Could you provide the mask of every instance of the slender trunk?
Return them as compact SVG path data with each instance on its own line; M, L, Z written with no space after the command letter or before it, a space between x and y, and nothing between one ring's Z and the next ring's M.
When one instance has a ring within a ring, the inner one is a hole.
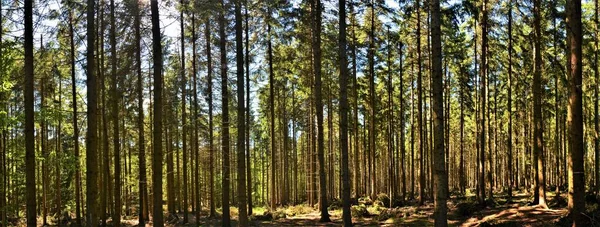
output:
M485 120L486 116L486 98L487 84L486 80L487 74L487 17L488 19L487 10L487 0L484 0L482 4L482 9L481 18L479 22L481 27L481 38L482 42L481 49L481 62L479 74L480 80L480 92L479 90L480 98L479 121L479 131L478 129L479 137L479 180L479 193L481 194L479 199L481 204L485 204L485 161L486 139L486 134L485 136L486 128L486 124Z
M210 201L210 210L209 217L215 217L216 213L215 207L214 182L214 134L213 111L213 88L212 65L211 42L211 32L210 17L207 17L205 24L205 32L207 61L207 68L208 98L209 132L209 165Z
M508 65L508 92L507 96L508 100L508 115L509 119L508 124L508 139L507 143L508 155L508 159L507 163L508 165L507 169L509 178L508 187L508 201L510 202L512 199L513 178L512 155L512 148L513 144L512 137L513 132L512 127L512 66L512 51L513 47L512 40L512 0L510 0L508 5L509 9L508 12L508 33L509 38L508 43L509 41L508 48L508 55L509 60Z
M34 145L35 141L34 132L34 68L33 39L33 0L25 0L24 4L25 18L25 30L24 34L25 38L24 46L25 52L25 62L24 66L25 76L24 86L25 106L25 127L26 155L25 159L26 173L26 203L27 225L30 226L37 226L36 213L36 197L35 174L35 149ZM93 30L93 26L92 29L88 28L89 30Z
M121 99L117 79L117 64L116 41L115 14L115 7L114 0L110 0L110 34L111 56L111 66L112 84L111 82L112 98L111 105L113 129L113 133L114 177L114 204L112 220L113 218L113 225L120 226L121 210L121 182L120 147L119 124L119 109L118 105Z
M222 112L222 152L223 150L222 169L222 225L226 227L231 226L229 201L230 185L230 177L229 136L229 101L227 69L226 42L225 28L226 24L226 20L223 11L219 11L219 34L220 40L219 44L220 48L221 78ZM226 6L223 0L221 2L221 7Z
M377 193L376 160L375 161L376 155L376 141L375 126L376 122L375 117L376 110L375 95L375 51L375 23L374 25L375 17L375 4L373 0L371 0L369 4L370 9L371 13L370 22L368 55L369 73L369 106L370 104L369 113L369 146L371 165L371 174L370 178L371 182L371 198L375 199Z
M322 91L321 68L321 6L321 0L311 0L311 15L313 19L313 24L312 42L311 44L313 52L313 72L315 80L315 91L314 95L317 121L317 151L319 167L319 191L320 195L319 200L319 207L321 214L320 222L330 222L329 214L328 212L327 185L325 173L324 146L323 117Z
M448 195L448 178L446 170L446 165L444 145L444 134L445 130L443 102L442 69L441 25L440 0L430 1L431 19L432 68L431 75L433 94L433 111L432 115L435 133L434 138L434 149L433 153L434 171L434 183L433 188L435 192L434 197L434 201L435 207L434 212L435 226L447 226L447 205L446 203Z
M346 50L347 50L346 31L346 17L345 0L339 0L339 29L338 42L339 46L338 49L340 72L340 108L339 112L340 116L340 142L341 164L342 192L342 203L343 209L342 218L345 226L352 226L352 220L350 208L350 195L351 191L350 184L349 168L348 147L349 146L348 139L348 114L349 110L347 90L348 80L348 72Z
M134 12L135 16L134 21L136 46L135 44L136 52L136 63L137 85L136 90L138 97L137 103L138 113L137 123L138 131L138 140L139 182L139 191L138 195L139 199L139 210L138 214L140 227L145 226L145 223L148 219L148 210L145 208L147 203L146 199L147 191L145 145L144 125L143 92L143 84L141 64L141 26L140 3L136 0L134 6Z
M152 0L151 3L152 39L153 47L153 76L154 90L153 123L154 127L153 132L153 163L152 167L153 171L153 222L154 226L163 226L164 221L163 220L162 197L163 193L162 186L163 161L162 146L162 114L163 100L162 96L163 84L163 79L162 72L163 68L162 57L162 49L159 16L158 0Z
M250 139L250 124L251 120L250 109L250 60L249 29L249 14L248 12L249 4L247 0L243 3L245 3L245 54L245 66L246 80L245 78L246 86L246 103L245 107L246 115L246 128L245 136L246 148L246 157L247 179L247 201L248 215L252 215L252 176L251 160Z
M275 210L276 206L276 194L274 193L276 185L275 180L275 174L276 170L275 165L276 160L275 131L275 118L274 107L275 109L274 100L274 82L273 59L273 54L271 38L271 26L269 22L267 22L267 38L268 42L267 46L269 67L269 103L270 117L270 121L271 155L271 171L270 175L271 179L271 183L270 190L271 188L270 209ZM271 9L268 9L270 15Z
M402 194L401 200L403 203L406 198L407 189L406 186L407 181L406 180L406 171L405 166L406 162L405 155L406 150L405 147L405 108L404 103L405 105L404 97L403 64L403 51L404 45L401 41L399 44L399 55L398 57L400 62L399 64L400 68L399 77L400 80L399 85L400 89L399 93L400 111L399 115L400 121L400 139L399 143L400 147L401 163L400 167L401 169Z
M76 159L76 163L75 178L76 176L75 185L76 215L76 224L80 226L82 225L81 218L81 204L80 197L81 191L80 184L81 180L79 152L79 133L78 124L77 101L76 82L75 59L75 46L74 37L73 14L73 9L69 9L69 26L70 48L71 73L72 91L72 98L73 120L73 143L74 155Z
M595 2L595 11L594 16L595 26L594 59L594 65L593 63L594 70L594 74L596 82L594 85L595 100L594 103L594 120L595 132L594 136L595 148L595 186L595 193L597 196L600 192L600 134L599 136L600 130L599 109L599 93L600 75L598 63L599 39L599 4L597 0Z
M185 74L185 19L185 4L184 0L180 0L181 10L180 14L181 44L181 74L182 104L182 137L183 169L182 167L183 173L183 224L188 222L188 175L187 141L187 116L186 103L187 93L186 89L187 83L187 78Z
M534 204L539 204L544 207L546 207L545 188L544 153L543 127L542 104L542 82L541 76L542 72L541 45L542 40L541 33L541 4L540 0L534 0L534 32L535 36L534 41L534 55L535 59L533 81L533 88L534 107L533 111L534 129L534 142L533 153L535 161L535 166L536 188L534 194Z
M356 20L354 12L354 5L353 0L349 0L351 1L349 5L350 9L350 20L352 29L351 31L352 41L350 46L351 50L352 58L352 77L353 115L353 130L354 140L353 138L354 146L354 198L357 199L361 196L361 191L360 184L361 174L359 170L360 166L359 161L359 130L358 107L358 94L357 71L357 62L356 43L357 43L355 30L356 24Z
M97 145L97 98L94 51L95 45L95 37L94 33L95 29L94 19L95 7L95 0L87 0L87 51L86 55L87 59L87 102L88 108L87 115L88 123L86 141L86 207L87 213L86 220L87 226L97 226L97 196L98 192L97 177L98 173L97 156L98 152ZM33 223L27 223L35 226L35 198L32 194L33 204L27 204L32 206ZM34 185L28 185L28 189L36 190ZM34 157L32 152L26 157ZM31 145L33 151L33 143L27 143Z
M417 93L418 105L417 115L419 138L419 176L419 205L423 205L425 200L425 166L424 151L425 135L423 131L425 127L423 125L423 100L422 89L423 91L422 82L422 70L421 63L422 59L421 54L421 45L420 4L420 0L416 0L417 16L417 29L416 33L417 37Z
M238 219L238 226L248 226L248 219L246 205L246 182L245 141L246 125L245 119L244 94L245 96L244 87L244 59L242 15L241 11L242 5L242 0L234 0L235 16L235 31L237 78L237 124L237 171L238 175L237 178L238 182L237 186L238 212L239 212Z

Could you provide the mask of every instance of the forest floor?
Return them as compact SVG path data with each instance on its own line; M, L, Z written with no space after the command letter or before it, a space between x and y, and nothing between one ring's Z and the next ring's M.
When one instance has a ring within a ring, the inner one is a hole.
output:
M548 192L547 196L549 208L545 209L539 206L531 206L532 196L525 192L517 192L513 198L512 202L507 202L505 196L495 195L493 202L489 201L485 207L478 205L474 197L460 198L452 196L448 203L448 226L568 226L565 193L557 198L554 192ZM433 203L426 203L421 206L416 205L416 201L411 201L406 206L395 208L387 208L376 205L366 205L352 206L354 226L433 226ZM318 210L306 205L297 205L278 209L272 213L268 212L266 208L262 207L254 208L254 213L251 217L251 226L342 226L342 213L341 208L334 208L329 211L332 222L324 223L319 222L320 214ZM187 224L181 224L183 214L179 214L179 219L172 221L167 225L177 227L196 226L197 221L202 226L221 226L221 218L209 218L206 213L197 220L192 214L188 216L190 220ZM122 223L126 226L137 226L138 222L136 217L127 217ZM232 226L237 225L237 208L231 207ZM592 215L588 217L593 226L600 226L599 218ZM587 210L598 210L598 201L587 204ZM145 226L151 226L150 222ZM362 210L357 208L362 206Z
M459 198L453 197L448 203L448 220L449 226L562 226L563 221L567 214L565 198L561 196L558 200L553 192L546 193L550 209L546 209L542 207L529 205L533 198L530 194L523 192L515 194L512 202L507 203L505 197L497 195L494 202L487 202L492 205L481 207L475 202L473 197L467 198ZM367 212L360 215L354 215L353 222L356 226L433 226L433 203L427 203L422 206L413 205L396 208L387 208L374 205L366 206ZM273 219L265 217L263 213L268 212L263 208L255 208L251 223L254 226L342 226L342 211L338 208L329 210L332 222L326 223L319 222L320 212L305 205L299 205L279 209L271 215L278 217ZM210 219L202 216L199 220L201 226L221 226L221 219ZM237 218L237 210L232 207L232 218ZM189 225L176 224L172 226L195 226L195 219ZM235 226L236 220L231 224Z

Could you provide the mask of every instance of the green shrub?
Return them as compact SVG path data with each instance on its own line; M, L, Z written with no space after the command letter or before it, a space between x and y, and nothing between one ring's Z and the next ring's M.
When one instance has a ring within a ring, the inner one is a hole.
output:
M352 217L357 217L355 218L363 217L367 217L369 216L369 212L367 210L366 206L361 204L362 205L357 205L351 207L351 211Z

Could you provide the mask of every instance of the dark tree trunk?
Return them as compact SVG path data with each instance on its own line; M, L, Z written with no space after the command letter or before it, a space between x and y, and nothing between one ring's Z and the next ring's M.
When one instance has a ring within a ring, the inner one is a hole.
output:
M81 218L81 203L80 199L81 189L80 185L81 181L80 165L79 154L80 156L79 143L79 137L77 105L76 79L75 62L75 49L73 17L73 10L72 7L69 11L69 27L70 49L71 76L72 90L72 98L73 120L73 147L75 159L76 159L75 176L76 177L75 184L76 215L76 224L80 226L82 225Z
M116 42L115 7L114 0L110 0L110 5L110 34L111 56L111 76L112 84L111 82L112 98L111 105L113 129L113 133L114 177L114 187L113 191L114 195L114 204L112 220L113 225L120 226L121 210L121 182L120 147L119 124L119 109L118 105L121 99L117 79L117 63Z
M243 3L245 3L245 42L245 69L246 77L245 81L246 91L246 103L245 107L246 115L245 119L246 121L246 130L245 134L246 150L246 164L247 172L246 170L247 178L246 177L247 184L247 201L248 215L252 215L252 176L251 161L250 138L250 124L251 120L250 109L250 60L249 29L249 14L248 12L249 4L247 0Z
M320 36L321 32L321 0L311 0L311 15L313 19L313 23L312 40L311 44L313 52L313 72L315 80L315 91L314 95L317 121L317 151L319 167L319 207L321 214L320 222L330 222L329 214L327 210L328 209L327 186L325 171L324 148L323 116L322 90L321 69L321 40Z
M343 209L342 218L345 226L352 226L352 220L350 208L351 203L350 198L351 189L350 186L349 165L348 150L349 143L348 142L348 116L349 110L347 90L348 80L347 52L346 29L346 11L345 0L339 0L339 20L338 49L340 72L340 77L339 81L340 85L340 108L339 112L340 116L340 143L341 163L342 197L342 205Z
M245 145L245 136L246 130L244 98L245 93L244 82L244 61L243 34L242 15L241 11L242 5L242 0L234 0L235 16L235 31L237 78L237 124L237 174L238 172L237 181L237 185L238 213L239 211L238 222L239 226L248 226L248 219L246 205L246 178Z
M26 173L26 206L27 226L37 226L36 205L35 167L35 149L34 145L35 141L34 132L34 70L33 41L33 0L25 0L24 5L25 16L24 18L25 30L24 34L25 38L24 46L25 56L24 72L25 72L24 88L25 110L25 127L26 155L25 159Z
M162 114L163 101L162 96L163 84L162 67L163 69L162 56L162 49L159 16L158 0L151 0L151 7L152 35L153 51L154 103L153 108L154 112L153 125L154 126L153 133L153 171L153 224L155 226L163 226L164 220L163 222L162 197L163 193L162 188L163 159L162 148Z
M209 135L209 170L210 194L210 210L209 217L215 217L216 213L215 207L214 190L214 134L213 111L213 88L212 65L211 42L211 32L210 17L207 17L205 24L205 33L207 57L207 65L208 69L207 72L208 94Z
M227 69L226 42L225 27L226 25L225 12L221 11L219 13L219 32L220 40L219 44L220 48L221 76L222 110L222 152L223 150L222 169L222 225L226 227L231 226L230 215L230 206L229 202L230 184L230 162L229 151L230 147L229 142L229 109L228 107L229 101ZM223 0L221 2L221 7L226 6Z
M95 4L95 0L87 0L87 51L86 55L87 61L87 109L88 129L86 139L86 207L87 213L86 220L87 226L97 226L97 201L98 188L97 181L98 170L97 159L98 150L97 147L97 88L95 70L95 60L94 56L95 40L95 26L94 22ZM35 219L35 201L33 201L32 213ZM35 188L32 184L26 188ZM33 221L32 225L35 225L35 221Z

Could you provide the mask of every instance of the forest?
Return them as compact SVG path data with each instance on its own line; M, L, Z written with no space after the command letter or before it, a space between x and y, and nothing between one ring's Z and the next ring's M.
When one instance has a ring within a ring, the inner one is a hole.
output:
M599 0L336 0L0 0L0 226L421 226L600 226L600 75L598 62L600 36Z

